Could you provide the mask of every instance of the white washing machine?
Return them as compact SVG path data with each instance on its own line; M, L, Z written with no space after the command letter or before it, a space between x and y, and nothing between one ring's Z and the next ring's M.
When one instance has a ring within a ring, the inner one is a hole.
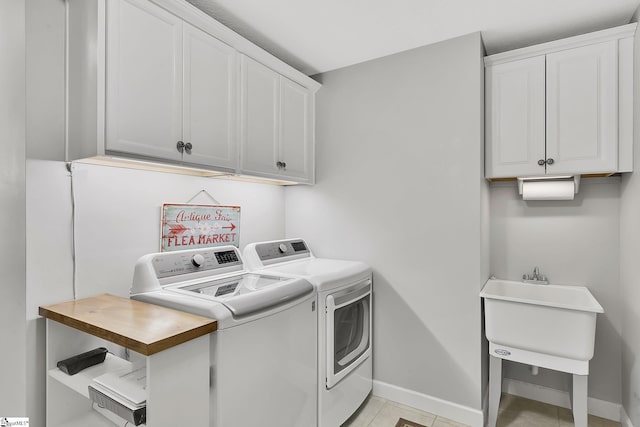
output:
M219 329L211 335L211 352L210 427L300 427L317 426L317 329L316 294L312 285L307 280L268 274L249 273L245 270L239 250L232 246L150 254L142 257L136 264L131 292L131 298L216 319Z
M372 272L370 267L363 262L316 258L302 239L285 240L254 243L247 246L243 253L246 264L251 270L265 274L276 274L281 276L303 278L315 285L318 295L318 427L338 427L356 411L372 389Z

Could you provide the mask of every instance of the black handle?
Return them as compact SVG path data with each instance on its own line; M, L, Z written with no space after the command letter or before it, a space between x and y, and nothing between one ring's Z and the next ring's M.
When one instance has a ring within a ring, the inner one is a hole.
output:
M183 153L183 152L185 148L185 143L182 141L178 141L176 145L177 151L181 153Z
M544 166L546 163L547 162L543 159L539 159L541 160L538 160L538 165L540 166Z
M548 158L550 159L547 159L546 163L549 165L555 164L554 163L554 159L552 158Z
M192 151L193 145L189 142L187 142L184 146L184 148L187 154L191 154L191 149Z

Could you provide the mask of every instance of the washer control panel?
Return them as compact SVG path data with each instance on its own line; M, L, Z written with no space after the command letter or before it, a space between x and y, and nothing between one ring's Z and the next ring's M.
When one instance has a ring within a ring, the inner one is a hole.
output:
M226 247L224 248L208 248L204 249L163 253L155 255L152 262L157 278L162 278L203 271L215 270L221 268L236 266L242 266L242 262L238 254L237 249Z
M295 240L268 242L255 245L255 250L259 258L262 262L277 259L281 259L294 256L298 258L301 256L310 256L310 252L305 242L301 239Z

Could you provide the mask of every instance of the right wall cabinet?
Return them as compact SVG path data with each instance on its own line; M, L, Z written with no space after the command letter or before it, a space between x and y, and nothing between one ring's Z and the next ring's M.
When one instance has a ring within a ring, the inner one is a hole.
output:
M269 178L290 180L295 182L314 184L314 151L313 136L314 102L313 93L306 88L280 75L264 65L244 55L241 58L241 113L240 117L241 173Z
M633 81L633 35L637 24L624 26L485 57L485 96L486 102L485 175L487 179L550 175L605 174L632 171Z

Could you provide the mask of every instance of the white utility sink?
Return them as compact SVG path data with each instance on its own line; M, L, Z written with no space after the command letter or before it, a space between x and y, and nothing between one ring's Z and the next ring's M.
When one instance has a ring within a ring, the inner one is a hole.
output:
M603 309L586 287L578 286L546 285L494 279L489 279L479 295L485 300L485 331L489 343L490 367L488 426L495 427L501 393L503 359L570 373L573 379L571 397L575 427L587 427L587 385L590 360L593 356L597 313L604 313Z
M596 314L605 312L602 307L586 287L578 286L547 285L529 284L521 282L489 279L479 295L485 299L485 321L486 335L492 348L490 354L503 358L563 371L584 374L588 374L588 361L593 357L596 319Z

